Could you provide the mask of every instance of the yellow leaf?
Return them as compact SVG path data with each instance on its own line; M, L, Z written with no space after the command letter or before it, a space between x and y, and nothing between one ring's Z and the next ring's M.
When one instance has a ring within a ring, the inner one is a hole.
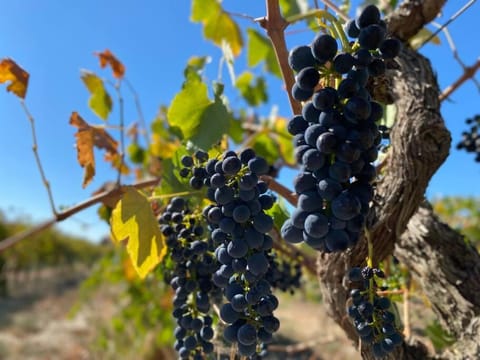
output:
M113 210L110 221L112 236L117 243L124 240L128 240L127 245L127 253L129 254L133 267L142 280L150 272L161 262L166 253L165 241L155 218L148 199L141 193L133 187L125 187L125 192L121 199Z
M11 59L2 59L0 62L0 83L4 83L8 81L11 83L7 86L7 90L12 92L19 97L23 99L25 98L28 84L29 74Z
M106 120L108 116L112 109L113 104L112 100L110 96L106 90L102 79L95 74L85 70L81 70L81 78L84 83L89 91L91 95L89 101L89 106L95 114L97 114L101 119Z

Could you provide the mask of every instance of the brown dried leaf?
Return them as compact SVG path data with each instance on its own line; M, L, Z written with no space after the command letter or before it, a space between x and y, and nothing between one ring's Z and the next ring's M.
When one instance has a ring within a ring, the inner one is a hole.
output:
M95 55L99 56L100 61L100 65L103 69L105 66L110 65L113 71L113 75L114 77L119 79L123 78L125 71L125 66L107 49L104 51L99 53L95 53Z
M19 97L23 99L25 98L28 85L29 74L16 63L12 60L7 58L0 61L0 84L8 81L11 83L7 86L7 90L12 92Z
M77 132L75 135L77 139L77 156L79 164L85 168L83 187L86 187L95 174L95 164L93 148L105 149L105 160L111 162L112 166L123 173L128 173L129 169L122 161L120 154L118 152L118 142L110 136L104 128L93 127L84 120L77 112L73 112L70 118L70 124L78 128Z

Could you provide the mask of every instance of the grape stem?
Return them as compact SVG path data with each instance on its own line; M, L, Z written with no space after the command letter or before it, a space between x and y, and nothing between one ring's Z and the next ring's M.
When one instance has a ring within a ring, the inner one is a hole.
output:
M439 100L442 101L446 99L466 81L469 79L472 79L475 75L476 71L480 68L480 59L478 59L475 64L471 66L464 69L464 73L452 84L445 89L439 96Z

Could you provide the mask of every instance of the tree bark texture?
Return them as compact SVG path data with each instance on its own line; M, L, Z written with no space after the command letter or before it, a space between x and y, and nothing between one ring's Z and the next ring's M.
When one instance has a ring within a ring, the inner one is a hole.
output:
M389 71L397 112L396 121L391 133L391 147L377 185L371 219L370 230L374 248L374 265L395 251L398 257L410 270L413 276L422 286L441 322L458 340L452 347L440 355L428 354L425 345L414 339L408 339L387 359L480 359L480 257L474 248L466 244L462 236L438 220L424 201L424 194L430 180L448 155L451 138L440 114L439 89L430 61L415 51L405 48L397 61L399 69ZM367 248L365 239L361 239L355 248L342 254L319 254L317 268L325 305L330 315L344 330L358 348L358 336L346 312L346 304L349 289L344 277L349 268L365 264ZM437 15L446 1L406 0L387 21L391 33L403 40L410 38ZM373 355L367 346L360 346L363 359L373 359Z

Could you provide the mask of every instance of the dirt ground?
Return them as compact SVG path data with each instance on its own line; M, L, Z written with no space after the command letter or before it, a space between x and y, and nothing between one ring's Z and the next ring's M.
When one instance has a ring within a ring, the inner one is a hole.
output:
M114 311L115 306L114 297L109 297L107 293L95 298L93 306L86 306L73 317L69 317L69 313L77 299L79 285L86 275L85 271L65 271L60 275L48 271L31 277L19 276L11 290L11 297L0 300L0 360L103 360L91 351L91 345L95 339L97 329ZM281 306L276 311L276 316L281 320L281 326L274 344L270 345L270 354L267 360L356 360L360 357L342 331L326 314L322 305L317 301L307 300L308 296L298 294L295 296L281 295ZM175 359L167 351L157 356L159 360ZM117 360L138 360L125 358L118 353Z

